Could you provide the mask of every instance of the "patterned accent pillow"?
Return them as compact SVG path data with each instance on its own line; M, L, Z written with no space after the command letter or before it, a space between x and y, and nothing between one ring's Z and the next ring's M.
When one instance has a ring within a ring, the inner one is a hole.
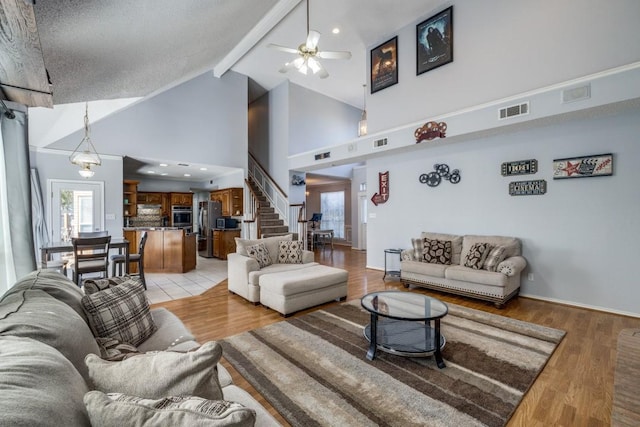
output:
M96 341L100 350L100 357L105 360L114 361L118 361L123 360L134 355L141 354L136 347L127 343L122 343L114 338L96 338Z
M130 357L121 361L105 361L95 354L88 354L85 358L85 363L88 369L90 381L94 389L106 393L117 392L150 399L159 399L167 396L178 395L195 395L206 399L217 400L223 399L223 393L220 385L217 367L223 352L221 345L217 342L209 341L194 350L185 352L167 351L148 352Z
M112 287L117 286L128 281L136 281L141 283L140 278L127 275L122 276L117 276L108 278L92 279L87 279L83 281L85 295L90 295L95 293Z
M268 266L272 264L268 249L264 243L260 243L258 244L246 247L246 251L248 256L254 259L258 262L260 268Z
M452 242L450 241L435 240L424 238L423 241L423 246L422 261L428 263L449 265L451 264L452 250Z
M487 243L476 243L471 246L469 251L466 255L464 261L464 266L474 269L481 269L485 261L485 260L493 246Z
M278 259L278 263L283 264L302 264L302 255L303 241L280 241L279 244Z
M502 246L495 246L489 251L482 268L488 271L495 272L498 265L501 262L505 259L505 248Z
M418 260L422 261L423 259L423 251L424 247L422 238L413 238L411 239L414 252L414 257L413 259L417 261Z
M158 329L150 313L149 303L142 284L137 281L131 281L90 295L85 295L81 301L91 329L95 337L108 338L113 338L125 343L137 346L153 334Z
M254 410L246 407L239 403L222 400L209 400L195 396L171 396L158 399L148 399L126 395L121 393L111 393L107 394L97 391L92 391L85 394L84 401L92 426L154 425L171 426L254 426L256 415Z
M403 250L401 253L401 261L413 261L414 259L413 249L408 249L410 250Z

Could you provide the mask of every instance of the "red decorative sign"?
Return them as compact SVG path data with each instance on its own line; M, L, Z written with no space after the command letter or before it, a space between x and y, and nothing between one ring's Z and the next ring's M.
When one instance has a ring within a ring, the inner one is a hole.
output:
M445 122L438 123L434 121L430 121L432 122L428 122L421 127L415 130L414 135L416 139L416 143L419 143L425 140L432 140L436 138L445 138L446 134L447 126Z
M375 206L378 206L378 204L384 203L388 200L389 196L389 171L383 173L379 173L379 193L374 194L371 199Z

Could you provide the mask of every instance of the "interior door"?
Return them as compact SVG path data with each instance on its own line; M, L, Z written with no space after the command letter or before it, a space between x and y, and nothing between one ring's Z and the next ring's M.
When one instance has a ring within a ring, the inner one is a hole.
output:
M51 241L68 241L79 232L92 231L99 231L104 229L104 183L100 182L61 180L48 180L48 193L50 197L49 210Z

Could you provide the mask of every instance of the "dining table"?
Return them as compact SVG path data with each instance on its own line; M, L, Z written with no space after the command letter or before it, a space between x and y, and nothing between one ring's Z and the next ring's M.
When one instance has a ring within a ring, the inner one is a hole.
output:
M62 253L73 252L73 245L71 240L67 241L50 242L45 244L40 247L41 255L41 268L47 268L47 261L51 260L51 255L55 253ZM119 254L125 254L125 270L126 274L129 274L129 240L121 237L120 238L112 238L109 244L109 249L117 249Z

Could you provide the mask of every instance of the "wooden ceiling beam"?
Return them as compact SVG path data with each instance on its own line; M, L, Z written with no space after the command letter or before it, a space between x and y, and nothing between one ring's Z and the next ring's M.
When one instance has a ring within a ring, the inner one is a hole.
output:
M7 100L13 101L31 107L53 107L53 96L47 75L38 33L33 6L24 0L0 0L0 52L0 87Z

